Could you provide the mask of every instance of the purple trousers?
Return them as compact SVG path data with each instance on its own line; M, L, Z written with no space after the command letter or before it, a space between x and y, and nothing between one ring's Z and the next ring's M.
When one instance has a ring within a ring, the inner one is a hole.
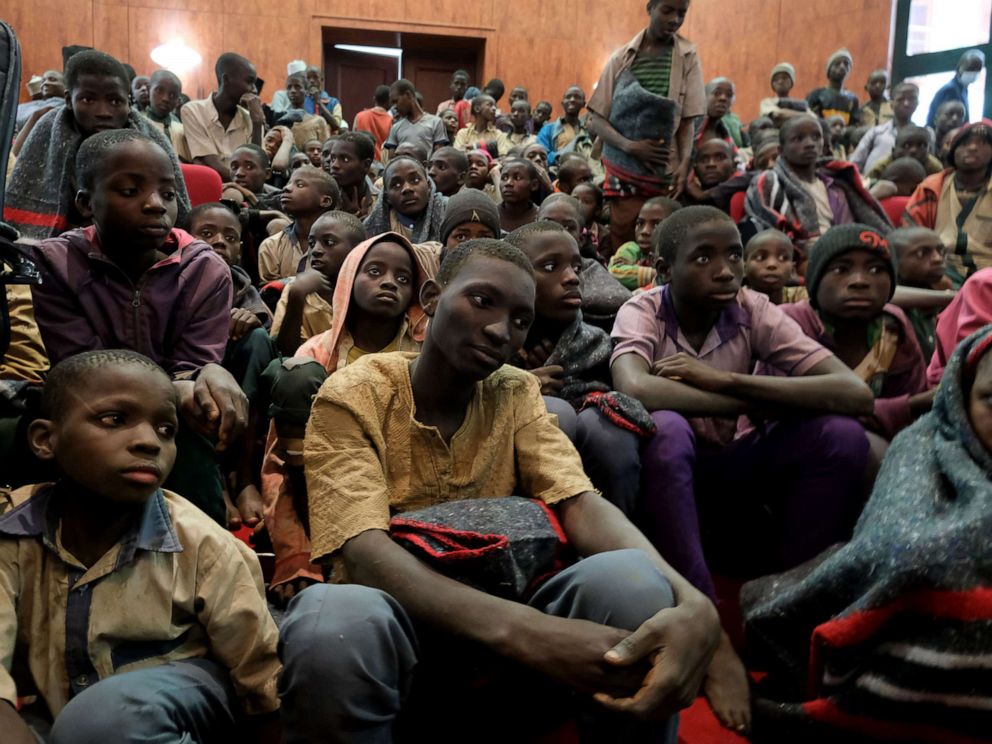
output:
M651 414L659 430L642 448L642 487L635 521L670 564L690 582L715 601L715 589L702 546L705 536L708 550L745 571L757 552L768 557L757 572L784 570L811 559L836 542L848 539L863 505L863 482L869 446L862 426L853 419L831 415L774 422L764 432L754 431L723 448L698 440L687 419L671 411L659 411Z

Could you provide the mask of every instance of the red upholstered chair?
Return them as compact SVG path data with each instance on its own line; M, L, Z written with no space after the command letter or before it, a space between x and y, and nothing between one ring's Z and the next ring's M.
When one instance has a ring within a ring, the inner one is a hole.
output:
M881 199L880 204L893 224L897 227L901 226L902 217L910 198L909 196L893 196L882 200Z
M219 173L207 166L181 163L180 165L187 189L192 207L211 202L216 202L221 198L222 190L222 183Z

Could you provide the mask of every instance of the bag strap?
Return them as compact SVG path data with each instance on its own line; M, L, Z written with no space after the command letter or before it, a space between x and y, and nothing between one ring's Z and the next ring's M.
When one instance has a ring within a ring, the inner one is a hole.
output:
M979 201L986 193L986 187L983 187L967 204L963 204L961 211L956 219L957 237L954 250L956 255L960 256L966 270L965 278L969 277L976 272L978 268L972 256L968 250L968 236L964 229L964 225L968 218Z

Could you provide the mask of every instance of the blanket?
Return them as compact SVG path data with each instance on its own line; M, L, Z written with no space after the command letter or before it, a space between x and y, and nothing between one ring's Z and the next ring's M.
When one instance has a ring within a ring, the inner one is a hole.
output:
M430 191L426 210L414 224L409 238L412 243L417 244L433 241L441 241L441 228L444 218L448 198L438 193L432 181L428 179ZM396 231L397 226L394 221L391 214L393 210L388 201L385 188L379 194L371 212L363 221L370 238L384 233Z

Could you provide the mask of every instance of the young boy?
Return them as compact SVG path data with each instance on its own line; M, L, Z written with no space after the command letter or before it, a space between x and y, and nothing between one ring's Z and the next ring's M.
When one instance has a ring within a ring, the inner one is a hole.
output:
M294 276L306 267L308 259L307 245L312 225L321 214L336 209L340 201L340 192L334 179L325 172L311 166L302 166L294 172L290 181L283 190L280 198L282 210L295 220L280 233L267 238L259 247L259 276L264 283Z
M167 70L156 70L150 77L150 102L143 112L146 117L161 127L180 160L187 163L193 162L186 142L183 126L179 118L175 113L182 91L181 81L175 74Z
M268 183L272 173L271 162L265 150L257 145L247 144L237 148L232 152L229 164L232 181L241 193L245 200L253 206L270 209L281 209L282 190L273 186Z
M657 270L668 283L631 299L620 310L612 333L615 345L610 364L615 388L639 399L651 412L658 431L642 450L641 522L646 535L705 595L717 597L706 559L719 555L735 569L762 572L800 563L847 536L857 516L869 445L859 422L847 417L871 413L872 392L837 357L804 335L799 327L763 295L741 288L744 254L737 228L727 215L713 207L697 206L680 209L661 224L653 240L658 255ZM743 668L725 633L704 687L717 715L726 726L749 717L747 683ZM788 410L790 416L735 440L738 415L772 409ZM757 359L789 372L786 378L756 377L749 372ZM776 512L773 530L767 522L766 507ZM776 498L769 504L767 486L774 481ZM757 534L763 549L754 547Z
M527 160L517 158L508 160L504 163L500 177L500 191L501 201L499 205L501 226L507 232L534 221L537 217L538 207L536 203L536 197L540 184L537 172L533 164Z
M686 193L681 200L686 204L709 204L729 213L731 201L736 194L746 192L752 179L752 174L739 172L736 164L734 147L730 142L719 138L712 138L703 142L696 148L693 160L693 172L687 184Z
M399 233L416 244L439 240L447 198L438 193L433 183L428 176L426 166L420 161L408 156L393 156L383 172L383 188L372 211L363 221L370 238L388 232Z
M533 110L532 120L533 128L535 135L539 134L545 123L550 120L553 110L552 104L548 101L541 100L537 103Z
M508 136L509 141L512 146L524 147L538 140L532 130L531 107L529 102L524 98L516 100L512 103L509 118L512 129Z
M409 81L401 78L390 87L390 98L398 116L393 125L383 145L386 150L392 151L405 142L413 142L422 147L425 152L429 154L439 147L450 144L444 125L438 117L424 112L417 100L415 86Z
M453 147L445 147L438 149L430 158L429 176L433 181L439 193L449 198L460 191L465 184L469 168L468 158L464 152ZM488 177L488 169L485 176Z
M944 279L946 260L946 249L937 233L925 227L907 227L892 231L888 237L897 273L898 286L930 291L937 289ZM948 292L939 302L936 297L925 306L902 307L914 330L925 360L929 362L935 349L937 315L949 301Z
M865 89L870 98L861 106L860 117L860 125L874 127L881 125L894 118L894 105L886 98L885 93L889 80L887 71L883 69L877 69L870 74L865 85Z
M586 105L585 92L579 86L571 86L565 91L561 104L564 112L564 116L542 127L537 139L538 143L544 146L548 154L548 161L549 165L555 165L558 153L580 135L589 135L588 131L579 116Z
M749 240L746 246L744 255L745 267L744 281L748 288L766 295L773 304L779 305L797 302L809 298L805 286L789 285L796 273L794 246L786 234L776 229L768 229L758 233Z
M493 158L486 149L480 149L469 152L466 157L468 168L466 174L465 187L469 189L476 189L484 192L498 205L501 200L500 190L493 181L495 175L499 173L499 168L493 166Z
M298 150L305 151L305 143L313 138L322 143L332 135L330 124L322 117L313 113L308 113L304 107L308 97L306 76L302 73L292 73L286 80L286 93L290 108L280 114L279 119L274 123L289 126L292 132L295 145Z
M627 288L633 290L652 285L656 277L655 260L652 256L652 236L656 228L681 207L679 203L666 197L655 197L646 201L639 212L635 225L635 240L622 245L610 259L608 267L611 275Z
M697 145L713 137L727 140L734 147L746 147L750 145L747 134L743 131L743 125L739 117L730 111L736 98L736 89L733 81L725 77L716 77L707 84L705 90L707 97L707 112L696 134Z
M237 737L237 725L248 723L261 741L279 741L277 630L265 602L260 567L253 553L180 495L160 489L175 460L180 404L170 377L152 361L130 350L90 351L65 358L49 372L41 402L41 417L29 425L29 444L35 456L53 464L58 474L56 482L25 487L9 495L13 509L0 518L0 579L4 633L0 658L0 721L6 742L36 742L35 735L16 711L18 694L40 694L39 708L54 718L51 740L69 742L134 740L229 740Z
M309 339L330 329L333 321L332 299L339 272L346 256L360 243L366 239L366 231L360 220L352 214L339 211L323 213L312 225L308 241L311 266L297 275L283 290L276 308L271 333L280 352L287 357L293 356L300 345Z
M473 122L458 132L452 146L465 152L484 147L495 145L500 156L504 156L512 146L506 134L495 128L494 124L496 116L495 100L487 95L479 95L472 100L471 107Z
M442 247L441 252L441 261L448 252L469 240L484 238L496 238L502 235L498 210L495 203L487 196L475 189L464 189L449 199L440 233Z
M557 191L571 195L573 190L577 185L585 183L592 183L594 176L588 162L582 156L576 155L569 158L562 163L558 170Z
M859 119L859 101L854 93L844 88L844 83L853 68L853 59L847 48L841 48L832 54L826 63L826 74L829 86L815 89L807 95L807 102L811 111L821 118L825 119L834 114L841 116L845 125L856 124Z
M176 182L170 158L160 146L139 132L124 129L98 133L84 141L74 163L80 188L75 201L81 214L91 219L94 225L41 242L32 252L43 281L32 288L35 317L52 364L74 354L98 348L140 349L169 372L180 395L185 423L190 429L179 449L180 460L170 481L178 486L186 478L186 496L221 522L223 515L220 482L216 472L214 446L192 431L216 440L216 450L224 450L241 434L247 413L247 400L233 377L221 366L229 337L232 290L231 272L223 260L206 244L173 227L177 213Z
M370 136L362 132L349 132L329 138L325 146L323 162L325 168L335 180L341 192L340 209L362 219L369 214L375 202L375 196L368 175L374 155L374 142Z
M317 168L322 168L322 141L318 139L309 139L304 143L303 150L308 157L310 164Z
M596 255L602 255L602 251L609 244L608 237L608 229L601 224L602 215L604 204L604 197L602 189L594 183L589 182L577 184L574 188L571 195L579 201L581 208L586 235Z
M931 139L928 131L911 123L900 128L894 140L894 146L890 154L875 161L874 165L867 171L866 176L869 180L880 178L883 171L895 160L905 157L909 157L918 161L924 168L928 176L939 173L944 169L940 160L930 153Z
M332 376L316 396L304 444L314 559L332 565L334 580L353 584L311 586L292 604L283 627L282 701L288 720L305 724L316 741L345 723L362 738L389 740L398 714L422 724L429 720L440 736L456 736L467 720L487 720L487 733L502 738L541 733L525 727L537 710L570 716L572 704L558 701L557 690L580 691L585 733L595 741L670 741L675 737L673 721L657 722L691 700L717 638L714 608L668 566L620 512L594 492L575 450L546 411L534 376L504 365L525 340L534 314L535 288L532 265L519 250L501 241L468 241L448 255L438 276L420 291L424 310L431 317L421 354L374 354ZM556 513L563 532L583 560L551 578L526 603L507 600L447 577L389 538L390 513L407 513L433 503L459 509L459 501L508 497L513 493L539 499ZM478 695L473 668L493 657L511 662L509 677L492 692L508 692L510 716L493 715L494 698ZM312 705L312 690L346 690L351 698L343 706ZM408 697L403 695L415 664L418 676ZM630 668L630 675L611 674L619 664ZM678 682L661 671L679 669ZM350 652L340 653L340 639L343 635ZM605 711L587 699L592 692Z
M890 109L890 114L884 122L870 128L867 132L856 144L850 159L864 173L869 173L878 161L891 154L896 144L897 135L908 127L914 128L911 119L918 106L919 100L919 87L912 83L902 82L893 89L893 99L891 103L886 102ZM927 137L927 151L930 147L930 134L928 130L923 130Z
M140 132L160 146L168 155L172 168L179 220L185 219L189 209L189 201L179 164L171 145L159 127L131 110L128 103L129 81L127 73L119 61L107 54L93 50L85 50L73 55L65 65L65 105L47 113L35 125L21 150L7 186L4 220L20 233L21 238L41 240L87 224L89 220L78 211L75 201L80 175L72 168L81 143L96 133L111 129L128 129Z
M798 115L808 110L808 104L802 99L789 98L789 95L795 84L795 69L793 65L787 62L782 62L774 66L771 72L770 83L774 96L761 100L759 108L759 112L762 117L768 117L774 126L780 126L787 119ZM754 140L754 134L749 127L749 136Z

